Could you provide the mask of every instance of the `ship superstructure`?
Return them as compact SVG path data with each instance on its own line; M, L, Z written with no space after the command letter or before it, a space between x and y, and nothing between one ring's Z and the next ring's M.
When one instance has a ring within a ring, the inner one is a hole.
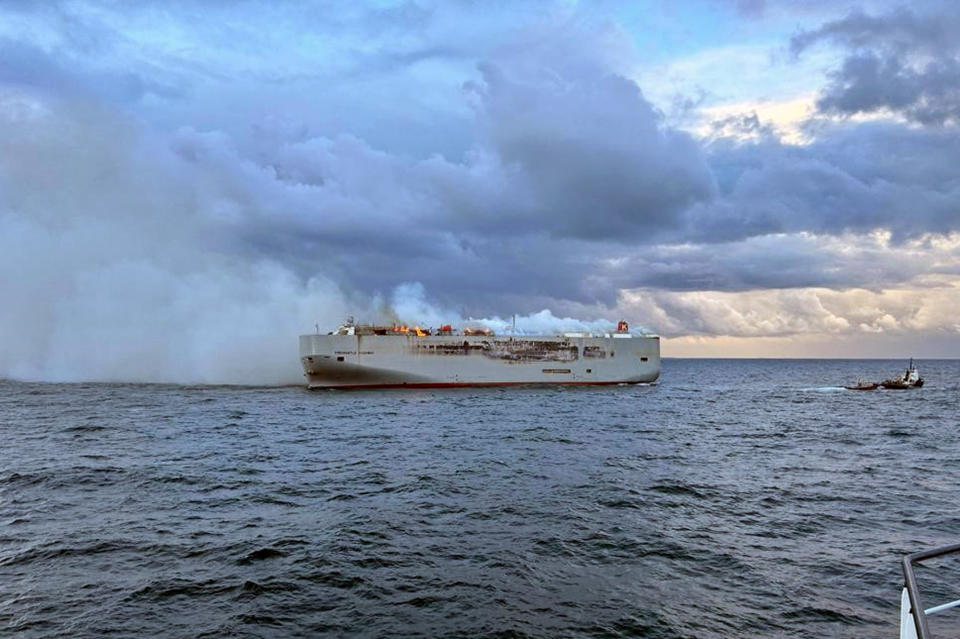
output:
M300 356L309 388L377 388L400 387L416 388L534 384L610 384L652 382L660 376L659 336L631 333L625 320L619 323L617 331L604 333L568 332L551 335L497 335L489 328L465 328L459 331L448 324L435 329L396 325L386 326L358 324L349 321L333 333L300 335Z

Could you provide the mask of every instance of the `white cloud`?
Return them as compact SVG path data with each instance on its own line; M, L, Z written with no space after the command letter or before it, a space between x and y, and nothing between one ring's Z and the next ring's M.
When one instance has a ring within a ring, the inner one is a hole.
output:
M923 336L957 334L956 308L960 308L960 276L940 276L923 287L903 286L875 291L860 289L835 290L823 288L805 288L781 290L756 290L737 292L702 291L676 292L653 290L627 290L622 293L619 307L624 313L658 325L661 332L671 337L789 338L835 336L854 340L860 334L910 335Z
M758 128L748 129L736 125L739 119L755 116L761 126L768 125L781 141L788 144L802 144L810 141L810 137L803 129L803 125L816 111L816 94L809 93L800 96L778 100L751 100L725 103L703 108L694 130L701 138L725 137L741 140L759 140L764 130Z

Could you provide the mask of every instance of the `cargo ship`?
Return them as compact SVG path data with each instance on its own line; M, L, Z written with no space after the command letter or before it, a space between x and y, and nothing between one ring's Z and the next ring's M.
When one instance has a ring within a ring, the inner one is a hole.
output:
M631 333L627 321L620 321L616 331L603 333L567 332L550 335L498 335L488 328L455 329L449 324L434 330L418 326L357 324L349 321L330 333L300 335L299 353L309 389L426 388L544 384L579 385L629 384L654 382L659 376L661 367L659 339L657 335Z

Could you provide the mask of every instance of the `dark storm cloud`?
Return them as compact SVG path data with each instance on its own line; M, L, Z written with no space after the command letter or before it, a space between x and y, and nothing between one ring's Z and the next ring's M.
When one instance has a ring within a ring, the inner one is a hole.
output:
M858 10L841 19L829 22L814 30L801 32L791 39L791 49L796 55L820 42L829 42L847 49L848 53L841 66L831 73L831 80L817 103L823 112L845 114L870 113L883 109L900 113L911 120L930 125L960 120L960 40L956 37L960 29L960 8L955 4L937 4L924 13L902 8L887 14L871 15Z
M951 168L960 162L960 137L951 129L910 129L895 124L834 125L808 147L784 145L769 137L754 143L713 143L708 157L717 186L713 197L649 223L649 235L638 234L642 224L614 239L598 232L572 233L569 216L581 224L613 225L602 190L595 196L602 205L584 210L567 205L513 162L503 157L494 141L465 165L436 158L415 162L380 152L355 139L312 139L284 146L261 165L236 155L220 137L199 136L202 148L192 151L208 172L230 177L232 200L250 202L240 208L232 236L241 249L266 259L282 255L302 273L327 272L351 289L385 292L406 281L421 281L434 298L472 313L538 310L522 300L546 298L609 306L616 302L619 289L644 286L675 290L734 290L811 286L880 286L907 281L931 266L929 262L889 263L889 253L880 249L845 253L840 245L822 247L826 236L891 229L895 243L927 234L960 231L960 187ZM576 185L581 166L564 156L550 170L567 171ZM683 250L658 245L664 237L693 246ZM492 117L512 117L512 111L485 113L487 127Z
M712 196L713 181L698 145L687 134L667 129L635 83L619 75L578 63L559 66L551 58L519 78L512 77L509 66L487 64L482 67L484 83L479 89L481 125L489 148L522 185L518 190L526 195L515 208L505 201L499 215L487 221L508 225L520 231L546 231L555 236L602 240L634 241L639 236L650 238L674 228L679 213L692 204ZM524 198L531 204L524 210Z
M613 286L624 288L643 287L677 291L744 291L788 288L825 287L839 289L858 287L879 290L885 287L906 283L924 273L956 273L956 267L938 266L938 258L921 251L901 250L898 259L892 260L890 248L874 241L850 238L828 238L806 234L792 235L770 235L716 245L696 245L677 247L655 247L634 253L627 262L609 273Z
M705 241L735 240L765 234L807 232L830 234L890 229L898 240L930 233L947 233L960 230L960 186L952 169L960 163L960 131L953 128L919 130L888 123L867 123L852 125L831 125L820 129L814 142L805 146L785 145L770 140L748 144L730 143L714 144L711 158L723 196L710 203L689 210L690 237Z

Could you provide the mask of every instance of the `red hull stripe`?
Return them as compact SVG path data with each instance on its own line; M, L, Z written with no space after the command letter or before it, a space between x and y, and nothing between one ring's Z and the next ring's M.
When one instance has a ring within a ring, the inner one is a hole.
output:
M428 389L451 388L486 387L521 386L549 386L562 385L593 386L627 384L638 384L646 382L613 381L560 381L556 382L453 382L443 382L401 383L385 384L369 384L326 386L309 386L311 390L335 389L340 390L376 389Z

